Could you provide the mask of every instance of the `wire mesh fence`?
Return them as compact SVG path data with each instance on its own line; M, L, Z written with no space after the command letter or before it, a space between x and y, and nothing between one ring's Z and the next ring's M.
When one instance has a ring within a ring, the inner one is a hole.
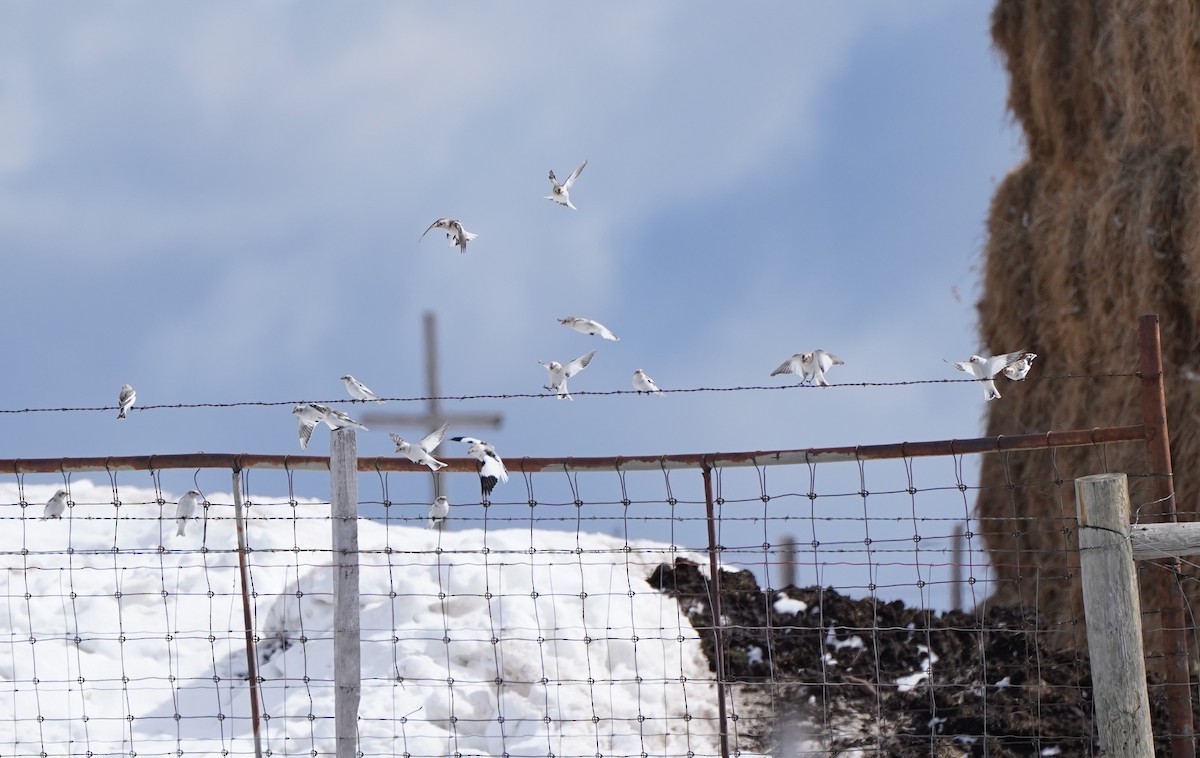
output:
M1064 446L1090 450L1088 470L1061 471L1046 481L1006 481L1007 491L1036 489L1069 503L1072 477L1105 470L1109 449L1142 440L1140 426L956 442L647 459L523 459L508 462L512 477L488 498L458 496L442 526L430 529L428 475L397 459L358 459L358 636L361 642L361 703L352 730L362 755L416 756L477 755L540 756L782 754L1086 754L1095 752L1087 661L1053 639L1084 634L1078 623L1045 624L1037 607L976 608L995 588L981 536L995 530L1062 537L1060 560L1029 571L1030 582L1071 575L1078 562L1072 546L1073 517L980 523L970 512L979 489L963 477L964 462L977 453L1054 459ZM339 557L330 535L339 527L331 504L297 496L301 477L328 477L329 459L313 457L159 456L148 459L0 462L15 473L0 486L4 613L0 683L0 752L11 755L250 755L257 735L263 754L337 753L334 610ZM448 460L452 492L477 492L473 460ZM202 492L203 505L181 524L175 507L183 487ZM62 518L44 518L45 503L61 488L68 493ZM970 610L944 612L956 587ZM236 505L241 501L246 549L238 550Z

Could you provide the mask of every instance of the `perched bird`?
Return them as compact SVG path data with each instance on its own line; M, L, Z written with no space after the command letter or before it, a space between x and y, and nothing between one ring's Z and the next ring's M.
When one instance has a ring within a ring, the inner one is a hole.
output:
M459 220L443 217L434 221L425 231L421 236L422 239L428 232L434 228L445 229L447 239L454 245L458 246L461 253L465 253L468 242L476 239L478 235L473 233L467 232Z
M803 383L813 384L823 386L830 386L824 375L833 365L844 365L844 361L836 356L822 349L812 351L794 355L772 372L772 376L788 373L801 375Z
M597 321L587 318L572 316L558 319L561 324L581 333L595 336L599 336L606 340L615 341L619 341L619 337L615 336L607 327Z
M50 498L46 504L42 518L43 519L61 518L67 506L67 491L61 488Z
M346 413L339 409L331 408L314 403L312 403L313 406L324 411L325 414L322 420L331 430L335 430L347 427L351 427L366 431L366 427L353 419Z
M348 392L354 400L366 402L368 401L383 402L375 393L363 384L352 375L347 374L340 377L344 383Z
M198 504L204 499L198 490L190 490L178 501L176 512L176 518L178 526L177 536L185 536L186 524L195 512Z
M663 394L661 390L650 377L646 375L642 369L639 368L635 370L632 379L632 383L635 389L640 393L648 393L662 396Z
M477 438L469 437L454 437L452 441L462 442L469 445L467 453L478 460L482 494L483 500L487 500L498 481L508 483L508 474L502 460L496 453L494 446Z
M575 206L570 202L569 191L572 186L587 164L587 160L584 160L570 175L564 183L560 184L557 180L553 170L549 171L548 177L552 185L552 195L545 197L547 199L575 210Z
M572 400L567 388L566 380L583 370L591 361L596 351L594 350L570 362L564 366L556 361L545 362L539 361L539 364L543 366L548 370L550 386L544 388L555 392L560 399Z
M1001 371L1016 363L1023 361L1027 353L1024 349L987 358L973 355L966 361L956 362L947 361L959 370L967 373L982 381L985 400L990 401L1001 397L992 378Z
M431 471L436 471L448 465L433 458L431 454L440 444L444 439L448 426L448 421L423 438L416 444L408 442L395 433L390 433L390 438L396 445L396 452L404 455L412 462L428 466Z
M1037 354L1031 352L1027 352L1015 362L1009 365L1004 368L1004 373L1007 378L1014 381L1020 381L1025 379Z
M445 522L450 508L447 497L443 496L438 496L430 506L429 515L428 528L432 529L435 528L440 529L444 528Z
M125 419L128 410L132 407L136 400L136 391L128 384L124 384L119 394L118 402L119 406L118 419Z
M294 406L292 413L297 416L299 427L299 435L301 450L306 449L316 425L324 421L329 409L325 406L314 403L307 403Z

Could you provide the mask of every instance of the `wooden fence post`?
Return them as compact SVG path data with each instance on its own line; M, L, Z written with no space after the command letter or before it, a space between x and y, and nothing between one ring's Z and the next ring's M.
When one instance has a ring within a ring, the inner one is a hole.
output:
M357 751L357 723L361 692L361 643L359 609L359 583L357 471L356 436L352 429L344 428L332 431L330 458L332 552L334 575L334 656L336 757L341 758L355 758Z
M1104 474L1078 478L1075 483L1079 526L1080 564L1095 705L1100 747L1105 754L1135 757L1154 755L1141 626L1141 614L1130 534L1130 507L1126 476L1122 474Z

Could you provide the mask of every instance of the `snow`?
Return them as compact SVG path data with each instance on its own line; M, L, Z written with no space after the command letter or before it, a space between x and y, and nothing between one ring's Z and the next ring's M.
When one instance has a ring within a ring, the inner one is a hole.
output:
M712 755L717 753L716 689L697 634L674 601L645 582L655 567L682 555L672 546L599 535L530 530L455 530L453 510L446 532L359 520L362 689L359 726L360 748L366 755ZM0 753L184 755L253 754L244 633L231 495L212 493L183 538L175 535L173 495L158 504L154 490L122 485L117 507L110 484L78 480L70 487L72 506L63 520L37 519L58 484L23 486L24 508L16 484L0 484L0 563L5 600L0 607ZM333 751L332 580L328 504L250 499L247 534L265 739L263 747L277 754L326 754Z
M798 614L808 610L808 605L801 600L789 598L785 593L780 593L773 606L776 613L783 614Z
M905 692L912 690L921 682L925 680L931 674L933 665L938 660L938 656L925 645L917 645L918 651L927 655L918 663L918 669L912 674L900 677L896 681L898 691Z

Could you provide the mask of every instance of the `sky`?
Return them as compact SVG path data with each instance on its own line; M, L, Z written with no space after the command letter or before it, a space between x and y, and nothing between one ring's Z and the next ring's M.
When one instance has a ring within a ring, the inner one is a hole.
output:
M843 3L764 2L699 8L683 1L648 4L357 3L350 7L287 3L96 3L64 13L57 3L17 2L0 5L0 242L9 286L0 313L14 329L0 387L0 410L108 406L104 411L1 414L0 458L220 452L300 453L289 406L145 410L116 422L115 401L122 383L137 388L139 405L330 400L346 397L338 377L350 372L387 398L425 395L420 315L436 311L444 396L540 393L547 376L537 361L567 361L596 348L596 358L570 384L573 391L629 390L632 371L640 366L665 389L795 384L769 373L791 354L822 347L846 361L828 376L833 384L958 378L945 360L1027 347L979 344L975 312L986 209L997 184L1023 157L1023 144L1005 109L1006 77L988 36L988 4L933 0ZM446 401L444 410L502 412L501 430L451 429L490 440L507 456L634 455L788 449L980 436L983 394L971 383L722 393ZM463 255L425 228L441 215L459 218L478 236ZM577 212L547 202L549 168L563 177L585 158L589 164L571 192ZM613 344L567 330L555 321L569 314L597 318L622 338ZM359 436L360 455L391 454L385 428ZM328 435L319 432L308 452L325 454ZM953 485L948 462L929 483ZM961 499L931 512L962 514Z

